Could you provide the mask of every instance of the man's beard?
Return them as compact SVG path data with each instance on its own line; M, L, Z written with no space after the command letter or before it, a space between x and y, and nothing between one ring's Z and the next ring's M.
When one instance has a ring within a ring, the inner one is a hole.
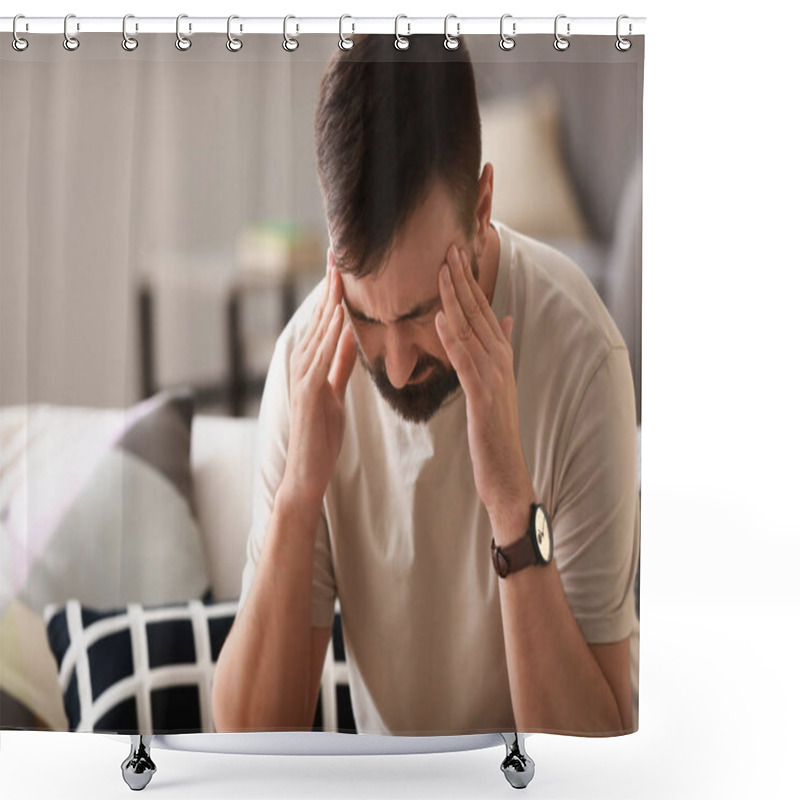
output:
M421 355L405 386L400 389L395 388L388 377L383 357L378 357L374 365L370 364L357 341L357 350L359 358L383 397L396 412L406 420L418 423L427 422L438 410L447 398L460 387L460 382L455 369L445 367L440 360L428 354ZM474 249L470 254L470 265L473 276L477 281L479 274L477 254ZM426 372L430 366L430 374L426 379L418 383L410 383Z
M445 367L441 361L428 354L420 356L408 381L413 381L430 367L430 373L425 380L417 383L408 383L400 389L394 387L386 374L384 357L379 357L374 365L370 364L358 345L359 357L382 396L397 413L406 420L418 423L427 422L441 406L447 397L459 387L460 383L455 369Z

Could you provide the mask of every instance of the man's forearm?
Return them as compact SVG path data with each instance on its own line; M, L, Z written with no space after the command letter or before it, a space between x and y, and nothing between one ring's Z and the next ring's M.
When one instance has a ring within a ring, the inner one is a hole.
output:
M314 539L321 504L289 496L279 489L255 574L246 601L225 642L216 666L213 687L213 715L217 731L301 729L308 727L308 689L311 653L310 616Z
M584 638L568 604L554 559L548 566L528 567L498 579L509 680L516 727L521 732L560 731L595 733L620 732L632 723L623 719L612 689ZM520 515L493 522L495 540L499 546L507 545L518 538L525 529L531 497L520 503Z

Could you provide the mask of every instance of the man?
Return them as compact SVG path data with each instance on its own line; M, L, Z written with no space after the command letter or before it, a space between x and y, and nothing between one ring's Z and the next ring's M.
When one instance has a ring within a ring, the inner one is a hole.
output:
M530 731L613 734L633 729L629 637L634 623L633 586L638 553L638 511L634 393L627 351L619 333L588 280L565 256L492 220L493 172L489 163L480 172L480 126L472 69L464 42L457 52L444 51L439 37L416 36L408 53L396 53L390 37L364 36L351 51L336 54L322 79L315 124L317 163L331 236L326 278L301 307L278 340L265 387L259 420L260 462L238 614L218 661L212 692L216 730L299 730L312 724L336 597L340 602L355 718L359 732L413 735Z

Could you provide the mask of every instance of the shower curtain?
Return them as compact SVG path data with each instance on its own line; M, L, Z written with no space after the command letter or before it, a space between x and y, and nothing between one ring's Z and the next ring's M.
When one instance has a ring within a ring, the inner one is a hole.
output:
M32 36L24 51L2 42L0 378L0 728L128 733L307 730L420 736L522 731L616 736L638 729L639 509L641 418L641 199L643 36L626 49L615 36L522 36L499 48L497 35L464 35L448 48L442 35L368 35L304 34L294 47L281 35L187 34L140 34L137 45L121 46L120 34L86 32L71 49L60 35Z

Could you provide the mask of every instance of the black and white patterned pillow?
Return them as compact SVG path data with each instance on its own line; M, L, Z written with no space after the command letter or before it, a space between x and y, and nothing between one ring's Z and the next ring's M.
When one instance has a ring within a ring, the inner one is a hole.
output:
M57 663L59 682L71 731L98 731L126 734L214 732L211 696L213 669L236 614L238 601L211 603L209 593L202 600L152 607L130 603L125 610L97 611L71 599L64 606L47 605L44 615L49 643ZM313 730L355 732L345 660L340 616L337 611L329 656L325 664Z
M337 599L328 654L323 670L319 698L312 727L313 730L344 733L357 733L357 730L352 707L341 616Z

